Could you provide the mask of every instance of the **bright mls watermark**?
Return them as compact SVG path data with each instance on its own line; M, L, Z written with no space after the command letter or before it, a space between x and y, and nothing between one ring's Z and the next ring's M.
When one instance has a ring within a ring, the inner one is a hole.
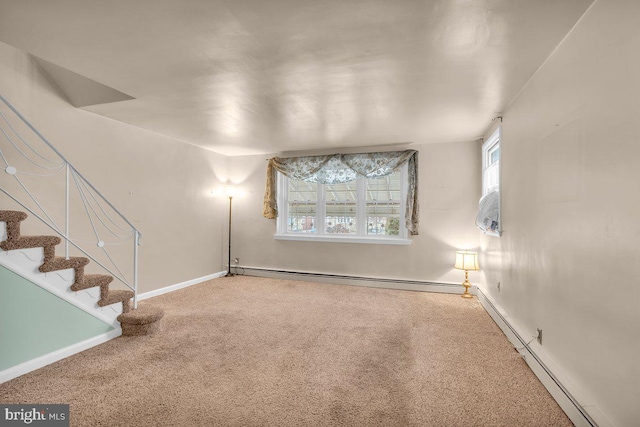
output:
M23 426L54 427L70 427L69 416L69 404L0 404L0 427L11 426Z

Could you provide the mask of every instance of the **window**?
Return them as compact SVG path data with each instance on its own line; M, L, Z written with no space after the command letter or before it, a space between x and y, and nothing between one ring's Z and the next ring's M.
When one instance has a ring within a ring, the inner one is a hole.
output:
M276 238L287 240L345 241L356 243L372 243L409 244L405 222L405 207L407 192L407 164L397 171L389 175L376 178L361 177L345 183L323 184L288 178L278 172L278 204L280 211L278 218Z
M492 191L499 191L500 183L500 127L492 135L482 146L483 193L481 194L484 196Z
M501 235L500 191L501 177L500 173L501 157L501 130L499 127L482 146L482 197L479 203L479 210L476 220L476 225L486 234L497 236Z

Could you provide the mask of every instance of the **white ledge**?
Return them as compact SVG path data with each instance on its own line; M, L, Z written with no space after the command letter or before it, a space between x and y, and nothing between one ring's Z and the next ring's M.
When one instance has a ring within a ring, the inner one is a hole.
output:
M393 237L386 237L340 236L319 235L301 234L275 234L274 237L277 240L304 241L315 242L324 242L360 244L376 244L399 245L410 245L412 241L408 239Z

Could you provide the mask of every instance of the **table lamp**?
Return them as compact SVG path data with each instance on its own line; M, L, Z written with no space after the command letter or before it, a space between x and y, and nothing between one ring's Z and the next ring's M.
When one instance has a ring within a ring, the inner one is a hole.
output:
M468 288L472 286L468 279L468 271L475 271L479 270L478 258L477 253L473 252L465 251L457 251L455 261L454 268L466 271L465 272L465 280L462 284L465 288L464 294L460 295L464 298L473 298L473 295L468 292Z

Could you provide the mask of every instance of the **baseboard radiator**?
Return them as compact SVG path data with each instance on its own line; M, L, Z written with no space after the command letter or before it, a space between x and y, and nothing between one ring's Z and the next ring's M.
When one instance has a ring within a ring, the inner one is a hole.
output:
M494 320L527 363L535 374L576 426L581 426L598 427L599 424L591 417L575 397L560 380L529 344L530 341L527 341L505 317L492 301L480 288L475 291L478 299L487 312Z
M367 277L321 273L273 269L256 267L232 267L231 272L251 276L273 278L310 281L314 282L340 284L383 288L416 291L434 292L454 294L460 294L464 291L460 284L426 281ZM475 287L471 287L470 292L475 293Z

